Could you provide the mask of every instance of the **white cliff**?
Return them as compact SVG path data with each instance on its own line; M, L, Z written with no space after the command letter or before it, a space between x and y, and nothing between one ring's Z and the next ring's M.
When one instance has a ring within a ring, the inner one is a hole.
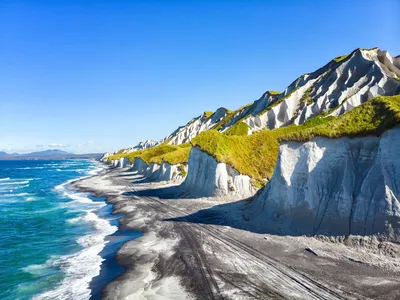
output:
M114 154L110 152L107 152L103 154L103 155L99 160L102 162L106 162L108 161L108 157Z
M381 137L345 138L336 139L316 138L311 141L303 143L297 142L286 142L281 144L277 164L272 178L265 188L258 193L248 209L247 216L258 229L267 229L273 232L303 234L321 234L338 235L357 234L361 235L382 234L399 241L400 226L400 126L385 132Z
M128 160L130 159L124 158L120 158L119 162L117 166L120 168L126 168L130 167L128 168L132 167L132 165L130 161Z
M145 161L144 161L140 158L136 157L135 159L134 157L133 165L130 170L138 173L143 173L147 170L148 166Z
M159 167L154 171L155 170L150 171L145 175L147 179L155 182L164 181L172 181L179 180L184 178L187 171L187 165L185 164L178 164L172 165L168 163L162 161L161 165L156 165ZM183 172L182 171L184 170L184 174L182 174Z
M292 124L302 124L307 120L323 112L330 112L334 117L349 111L355 107L379 95L384 96L400 94L400 81L395 79L400 77L400 58L391 56L387 51L382 51L376 47L372 49L357 49L345 58L339 61L333 60L326 65L314 72L302 75L286 88L284 93L278 95L266 93L251 105L239 111L221 130L225 130L241 120L248 124L252 129L252 131L266 128L273 129Z
M252 196L256 191L256 190L251 183L251 178L246 175L242 175L230 166L224 163L217 162L215 158L204 152L197 147L192 147L189 157L188 166L188 173L185 180L180 187L181 191L188 197L200 197L223 196L229 195L233 199L246 198Z
M136 146L128 148L124 150L124 153L129 153L141 150L143 150L151 148L159 144L159 142L152 140L145 140L147 141L139 142Z
M174 145L178 145L183 144L189 142L193 138L197 136L200 132L211 129L217 125L219 121L221 121L226 115L228 111L224 108L218 108L213 114L209 116L205 113L195 118L190 121L185 125L180 127L168 136L161 140L160 143L168 141L168 143Z
M150 163L149 165L143 173L144 177L149 178L151 178L154 174L160 167L160 165L155 163Z

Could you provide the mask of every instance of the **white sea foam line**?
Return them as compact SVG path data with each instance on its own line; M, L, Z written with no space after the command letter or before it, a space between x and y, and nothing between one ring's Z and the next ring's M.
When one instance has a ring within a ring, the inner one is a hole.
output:
M79 300L88 299L90 295L89 285L93 277L97 276L100 272L101 263L103 259L99 254L107 243L103 238L117 231L117 227L112 225L106 220L99 218L96 214L89 210L86 215L76 218L70 220L70 222L86 222L91 223L93 227L96 231L88 235L79 238L77 242L84 248L76 254L63 256L55 260L50 260L46 263L61 269L66 276L64 280L53 290L41 294L34 297L34 299L75 299ZM41 267L31 266L27 271L33 273L38 271ZM73 197L75 195L69 194L72 199L78 199L81 201L82 196Z
M41 294L34 297L34 299L76 299L81 300L90 298L90 292L89 285L93 277L97 276L100 272L100 267L103 260L99 254L107 243L104 240L105 237L117 231L117 227L112 225L106 220L100 218L92 211L107 204L104 202L96 202L91 200L83 194L66 191L65 186L73 182L91 176L84 176L77 179L70 180L55 187L55 190L72 199L71 204L78 204L82 209L82 203L91 205L86 208L86 215L70 220L71 223L80 221L92 223L93 227L96 231L88 235L81 237L77 241L84 249L75 254L64 256L57 259L51 259L45 264L60 268L66 276L64 280L53 290ZM28 267L24 270L32 273L37 272L42 267L35 265ZM96 171L93 175L102 169L101 167L91 171Z
M18 186L13 188L15 191L15 189L19 189L27 187L29 187L29 184L25 184L27 185Z
M22 168L12 168L14 169L23 170L38 169L44 169L47 167L24 167Z
M0 178L0 181L7 181L11 179L7 177L8 178Z
M13 190L21 189L27 187L29 187L29 184L25 184L27 185L17 186L0 186L0 192L5 192L12 193L15 191Z
M0 196L2 197L19 197L31 195L28 193L18 193L16 194L4 194Z
M93 170L87 171L89 172L87 173L91 175L84 176L74 179L69 180L66 182L56 186L54 189L56 190L60 190L64 188L65 188L65 186L76 181L84 179L92 176L95 175L102 170L104 169L98 167Z
M0 183L0 186L5 185L15 185L24 184L28 184L30 180L25 180L23 181L15 181Z

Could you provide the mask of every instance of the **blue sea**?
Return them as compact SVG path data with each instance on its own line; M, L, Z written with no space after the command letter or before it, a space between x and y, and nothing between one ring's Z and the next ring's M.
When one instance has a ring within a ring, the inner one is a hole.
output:
M112 262L105 263L105 258L111 258L117 248L129 237L109 239L117 230L116 216L111 216L111 207L105 203L104 199L97 199L85 193L68 190L67 186L70 182L83 177L93 175L102 170L100 163L87 160L61 160L56 161L0 161L0 299L89 299L93 287L98 289L97 294L102 286L123 270ZM107 245L110 241L115 247L107 250ZM93 277L97 278L93 286ZM111 271L103 270L108 267Z

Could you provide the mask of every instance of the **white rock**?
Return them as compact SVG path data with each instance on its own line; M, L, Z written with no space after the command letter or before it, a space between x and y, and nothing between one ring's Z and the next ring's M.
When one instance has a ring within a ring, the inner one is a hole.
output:
M188 196L199 197L207 197L216 196L231 195L232 199L245 198L252 196L257 190L252 186L250 177L246 175L242 175L227 164L217 162L215 158L204 152L197 147L192 147L189 157L188 166L188 174L181 187L182 192Z
M174 145L178 145L183 144L189 142L193 138L197 136L200 132L211 129L216 126L219 121L223 119L226 115L227 111L225 108L218 108L209 118L205 114L199 115L201 116L195 118L190 121L185 125L178 128L171 134L159 142L161 143L170 140L168 143Z
M173 165L169 164L165 162L162 162L162 163L156 171L148 178L155 182L162 181L172 181L182 179L183 177L180 170L178 169L182 166L187 172L187 166L179 164Z
M264 228L271 230L282 230L286 232L302 234L332 234L345 235L350 233L364 235L382 233L392 237L400 231L400 126L385 132L381 137L345 138L336 139L316 138L311 141L303 143L297 142L286 142L281 144L278 160L273 176L268 184L254 199L246 214L255 224L264 224Z
M143 173L147 170L148 166L141 158L134 158L133 165L130 171L133 171L139 173Z
M326 65L314 72L301 76L288 86L284 93L278 96L267 93L248 107L241 110L221 131L227 130L237 122L242 120L251 127L250 133L265 128L274 129L294 123L300 124L317 115L334 107L334 111L330 115L338 116L379 95L394 95L400 93L400 82L393 78L400 78L400 58L391 56L387 51L382 51L377 48L371 49L358 49L352 52L349 57L340 62L331 61ZM287 96L284 101L270 109L260 114L268 105ZM308 90L313 103L308 104L302 98Z
M124 158L120 158L118 165L119 168L123 168L132 167L132 165L130 161L128 160L130 159Z

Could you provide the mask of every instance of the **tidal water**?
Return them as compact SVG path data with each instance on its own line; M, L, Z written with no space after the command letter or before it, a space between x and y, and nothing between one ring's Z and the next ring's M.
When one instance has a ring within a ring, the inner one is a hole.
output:
M115 252L124 241L139 236L138 231L121 235L117 230L117 216L111 215L111 207L102 199L91 197L89 194L68 190L67 186L71 181L87 176L93 175L102 170L102 166L96 162L87 160L60 160L56 161L0 161L0 299L89 299L91 294L99 296L102 286L124 270L115 261Z

